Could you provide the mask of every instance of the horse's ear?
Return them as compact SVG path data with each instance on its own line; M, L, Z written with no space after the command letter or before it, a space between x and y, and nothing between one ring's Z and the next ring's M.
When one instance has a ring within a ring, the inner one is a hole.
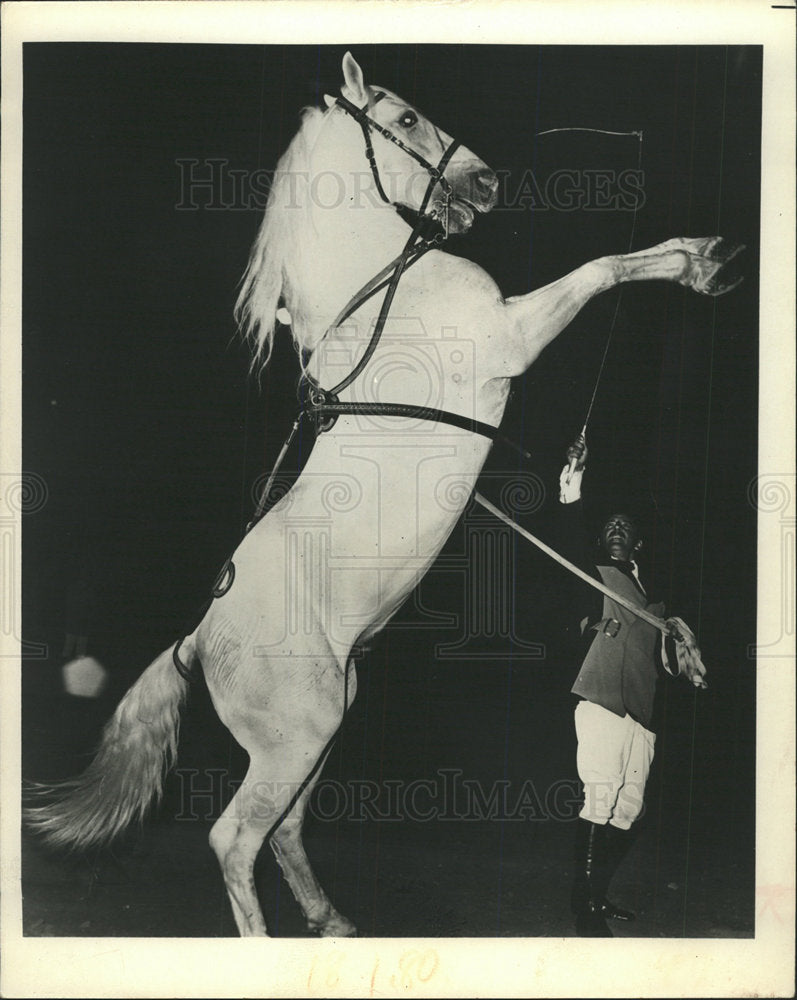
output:
M334 106L336 102L335 98L327 94L323 94L323 99L327 108L330 108Z
M342 94L355 104L362 105L367 101L367 94L362 71L350 52L346 52L342 61L342 67L344 79L344 84L341 90Z

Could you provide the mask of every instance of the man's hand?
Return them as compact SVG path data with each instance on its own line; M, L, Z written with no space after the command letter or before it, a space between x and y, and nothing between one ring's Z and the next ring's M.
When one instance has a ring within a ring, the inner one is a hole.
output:
M575 459L575 465L572 471L583 471L586 465L588 451L583 431L570 446L567 451L567 456L568 462L570 467Z
M682 619L674 616L665 620L671 635L675 642L679 674L683 674L695 687L706 690L708 686L705 677L707 672L701 658L701 653L696 641L695 635Z
M568 463L563 469L560 475L560 502L566 504L574 502L581 498L581 483L587 455L587 448L583 431L568 449L567 453Z

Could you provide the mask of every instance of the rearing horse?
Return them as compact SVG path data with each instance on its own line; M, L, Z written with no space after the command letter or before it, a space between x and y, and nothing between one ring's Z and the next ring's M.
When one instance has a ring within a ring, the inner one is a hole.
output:
M287 311L304 372L313 386L335 388L344 411L317 439L303 472L288 493L250 529L232 556L232 569L196 630L179 644L179 657L192 669L203 669L215 710L251 760L245 779L210 833L241 935L267 934L253 879L254 861L267 837L311 929L325 935L352 935L356 928L329 901L310 867L300 836L306 805L357 684L351 651L385 624L428 570L461 515L491 446L489 430L501 422L513 376L523 373L594 295L626 281L665 279L713 296L731 290L722 268L737 253L719 238L677 239L637 253L599 258L531 294L505 299L485 270L436 248L410 260L403 257L415 212L434 220L443 236L468 231L476 213L492 209L498 186L494 172L397 95L367 86L359 67L348 52L343 61L342 101L306 112L300 129L280 162L239 298L239 316L254 348L255 368L268 359L279 308ZM159 797L165 774L175 757L180 708L190 686L168 650L156 658L125 696L106 727L97 755L84 774L55 788L53 800L26 810L27 823L55 845L81 848L110 841ZM372 294L339 323L340 311L390 260L405 273L387 288L394 301L373 337L382 298ZM377 413L383 403L414 407L412 415ZM420 416L421 408L444 414L438 419Z

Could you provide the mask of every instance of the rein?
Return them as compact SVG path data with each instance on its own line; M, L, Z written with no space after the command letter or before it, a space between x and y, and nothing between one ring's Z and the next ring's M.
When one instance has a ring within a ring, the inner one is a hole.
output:
M669 624L664 620L635 604L591 576L543 542L494 505L476 490L474 497L479 504L500 520L576 576L666 635L671 636L678 641L685 641L675 625Z

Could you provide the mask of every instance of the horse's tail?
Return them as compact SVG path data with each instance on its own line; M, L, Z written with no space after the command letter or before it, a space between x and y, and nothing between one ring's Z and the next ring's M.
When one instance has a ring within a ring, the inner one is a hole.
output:
M149 807L160 800L165 776L176 758L180 714L190 682L175 669L171 648L158 656L128 691L105 727L97 753L88 768L79 777L50 785L32 785L31 794L35 799L45 799L44 804L27 806L22 813L25 825L42 836L45 842L56 848L79 850L108 843L134 821L141 821ZM193 657L189 638L182 643L183 657L188 647Z

